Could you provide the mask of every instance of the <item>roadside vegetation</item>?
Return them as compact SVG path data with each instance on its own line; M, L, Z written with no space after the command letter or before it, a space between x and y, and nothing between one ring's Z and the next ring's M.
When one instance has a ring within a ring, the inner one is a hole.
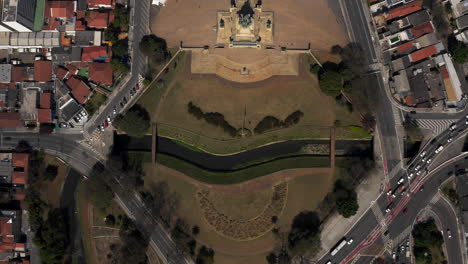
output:
M114 127L120 131L127 133L129 136L133 136L139 138L144 136L148 131L150 127L150 118L148 112L143 108L140 105L136 104L129 109L125 115L119 114L115 119L113 123Z
M111 43L112 56L111 63L112 68L114 73L114 88L122 77L130 68L128 63L129 55L128 51L129 49L128 39L129 21L130 10L121 4L117 4L113 11L114 15L114 21L108 26L104 32L105 39Z
M165 40L155 35L151 34L152 35L147 35L143 37L139 44L140 49L143 54L149 58L149 62L148 69L144 77L147 82L151 82L154 78L154 74L159 70L160 66L164 63L171 57L171 53L168 49L167 44Z
M455 206L459 206L460 204L460 198L456 190L456 186L455 181L454 179L451 179L443 185L441 189L443 193Z
M58 201L50 201L43 198L41 186L46 185L57 177L58 171L58 167L49 164L46 168L44 164L45 157L44 153L29 150L25 150L30 153L30 159L28 175L28 187L26 191L26 196L25 201L28 205L29 222L32 230L36 233L33 241L38 248L42 263L49 264L57 264L62 263L70 243L68 231L69 227L68 224L69 222L66 210L58 208ZM58 199L60 199L60 192L58 195Z
M99 109L99 107L107 101L107 96L98 92L94 92L90 99L86 101L84 107L88 114L91 116Z
M414 254L416 261L416 263L421 264L442 263L446 263L446 259L442 249L442 245L444 241L441 233L438 229L435 223L434 219L430 218L424 222L417 223L414 227L412 234L414 238Z

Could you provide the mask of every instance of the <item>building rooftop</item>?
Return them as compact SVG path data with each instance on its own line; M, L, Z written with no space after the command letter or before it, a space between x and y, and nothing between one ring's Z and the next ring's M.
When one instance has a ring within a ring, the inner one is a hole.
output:
M392 9L389 10L386 19L388 21L397 18L403 17L423 9L421 1L417 0L418 1L411 2L405 5Z
M3 128L18 128L22 127L21 117L20 113L16 112L0 112L0 127Z
M462 30L466 28L467 26L468 28L468 14L464 15L456 19L457 25L459 30Z
M46 2L45 11L46 16L50 17L51 18L72 18L74 17L75 9L75 1L50 0Z
M422 36L414 40L415 45L418 49L423 48L428 46L433 45L439 42L438 37L437 39L436 33L433 32Z
M112 85L113 81L113 72L110 63L93 62L89 68L89 71L88 80L97 84L104 85Z
M107 28L109 21L109 13L107 13L96 11L90 11L88 16L85 18L87 26L91 28L95 28L102 29ZM93 33L93 40L94 38L94 31Z
M82 107L74 100L70 98L70 99L63 104L60 108L62 114L62 118L64 122L69 122L76 114L82 110Z
M410 54L409 57L411 62L417 62L430 57L437 54L438 52L438 51L435 45L433 45L416 51Z
M411 42L407 42L398 46L397 45L397 49L398 53L403 53L413 50L415 48L414 45L413 41L409 41Z
M51 107L51 102L52 94L48 92L42 92L40 96L40 108L45 109L50 109Z
M409 30L412 38L418 38L426 34L434 32L434 28L431 21L424 23L414 27Z
M95 59L104 58L108 56L107 47L103 46L94 46L90 47L84 47L82 50L82 58L81 56L82 61L86 61L89 62L95 60Z
M424 23L431 21L431 18L428 11L425 9L407 16L407 18L410 24L414 26L417 26Z
M114 6L114 0L87 0L88 8L91 9L108 8L113 8Z
M22 66L13 66L12 68L12 72L11 81L14 82L21 82L30 80L30 77L31 71L28 67Z
M52 123L52 114L51 109L38 109L38 122L41 123Z
M35 61L34 64L34 77L35 81L42 82L47 82L52 80L52 61Z
M90 90L88 86L82 81L75 76L70 77L66 82L67 86L71 89L71 93L73 96L80 104L84 104L87 100L90 93Z
M0 83L10 83L11 81L11 73L12 65L10 64L0 64Z
M57 78L62 81L66 78L67 78L69 72L68 69L66 69L60 66L58 66L55 71L56 75Z

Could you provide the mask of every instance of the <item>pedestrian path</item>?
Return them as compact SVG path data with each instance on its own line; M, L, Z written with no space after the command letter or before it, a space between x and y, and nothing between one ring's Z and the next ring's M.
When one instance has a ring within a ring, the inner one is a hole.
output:
M441 196L440 192L437 192L431 200L430 203L431 205L435 204L440 200Z
M412 230L412 225L411 225L407 227L392 241L393 245L397 246L401 243L408 238Z
M385 227L386 227L386 224L385 217L380 209L378 205L378 203L373 203L371 207L371 209L375 216L380 226Z
M453 123L459 120L455 119L416 119L415 122L416 125L421 128L434 130L435 135L433 136L436 136L440 134L447 129Z
M394 118L396 126L397 125L401 125L402 122L401 117L401 111L400 109L392 105L392 111Z

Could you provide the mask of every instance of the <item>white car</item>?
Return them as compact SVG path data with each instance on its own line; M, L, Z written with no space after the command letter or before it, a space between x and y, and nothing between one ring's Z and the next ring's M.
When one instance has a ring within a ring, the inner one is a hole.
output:
M436 155L437 154L443 150L444 148L441 144L435 151Z
M414 170L414 171L418 171L421 167L421 165L418 165Z
M447 143L450 143L453 139L454 138L450 137L447 139ZM468 121L467 120L467 122L468 122Z
M422 162L425 162L426 160L426 158L424 158L423 157Z
M428 159L426 163L429 164L432 160L433 159Z
M426 155L426 151L423 151L420 155L420 157L424 157Z
M116 113L117 115L117 110L114 108L112 113L115 115Z
M392 191L390 189L387 193L387 196L391 195Z
M408 180L410 180L414 175L414 173L410 173L408 176Z
M399 185L404 182L404 178L402 177L398 180L397 184Z
M467 120L468 118L468 113L466 116Z
M464 123L468 125L468 121L467 121Z
M351 245L353 243L353 239L351 238L350 238L347 243L349 244L347 245Z
M451 125L449 129L453 131L454 130L455 130L457 126L455 123Z
M416 172L416 176L417 174L418 176L421 174L421 170L420 170Z
M450 229L447 229L447 234L449 239L452 238Z

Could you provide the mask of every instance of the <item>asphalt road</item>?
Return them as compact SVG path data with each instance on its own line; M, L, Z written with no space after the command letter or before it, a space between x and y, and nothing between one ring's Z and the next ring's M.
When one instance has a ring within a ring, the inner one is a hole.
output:
M133 42L129 43L131 46L131 67L130 78L126 85L119 91L115 93L109 99L103 110L99 113L96 113L85 125L84 132L90 135L96 130L99 125L102 125L107 117L116 117L113 114L114 107L118 114L122 108L120 104L125 97L128 102L131 97L130 92L132 89L138 82L138 75L144 75L146 61L146 57L141 52L139 48L139 43L143 36L148 34L148 31L150 19L150 11L151 1L147 0L131 0L130 3L132 10L131 15L134 19L132 27L130 29L133 35Z
M30 146L48 153L56 155L72 166L76 170L83 175L89 175L94 165L99 162L105 164L105 161L96 153L78 143L79 140L83 139L83 135L68 135L58 134L42 135L37 133L6 131L0 132L0 149L11 149L16 147L22 141L27 142ZM161 225L152 216L147 214L147 211L138 199L133 194L128 192L127 188L117 183L113 189L115 193L119 196L134 218L138 227L146 233L149 233L150 238L160 251L167 257L170 264L189 263L191 262L180 255L176 254L175 246L169 235ZM120 179L126 176L119 171L109 168L105 168L116 178Z
M460 237L459 228L457 217L450 204L446 200L441 198L434 204L431 207L433 211L441 221L443 234L445 245L447 252L447 257L448 263L453 264L462 264L463 257L462 256L462 248L460 245L461 239L465 239L462 237ZM448 230L450 230L451 236L449 239Z

